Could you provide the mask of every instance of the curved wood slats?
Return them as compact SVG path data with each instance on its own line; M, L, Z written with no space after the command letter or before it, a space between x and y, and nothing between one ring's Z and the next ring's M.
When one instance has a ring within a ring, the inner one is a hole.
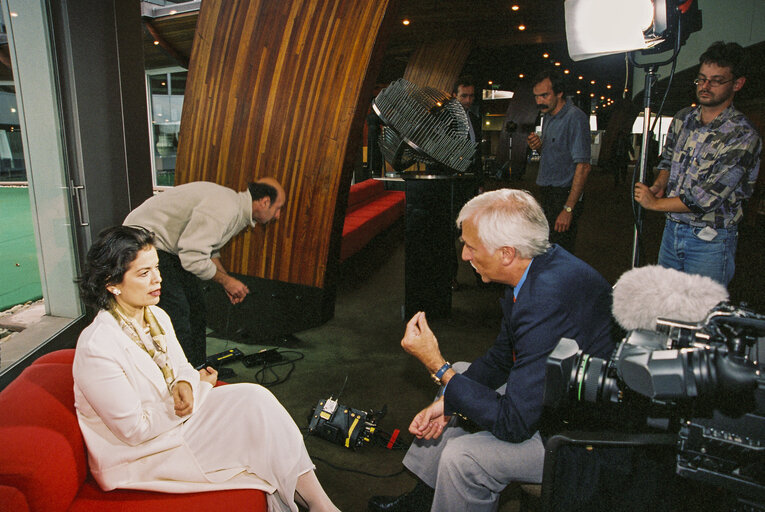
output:
M371 90L370 74L374 79L382 45L376 42L382 28L391 24L390 6L395 0L360 2L353 0L204 0L198 20L183 109L176 169L176 184L206 179L242 191L250 181L262 176L275 176L285 187L288 201L279 221L264 228L259 226L234 238L221 255L224 263L231 271L246 275L317 287L323 287L331 250L339 245L336 210L337 194L349 186L352 168L345 163L350 146L359 145L361 124Z
M468 39L453 39L421 44L410 59L403 78L418 85L431 87L451 93L453 85L461 73L473 45Z

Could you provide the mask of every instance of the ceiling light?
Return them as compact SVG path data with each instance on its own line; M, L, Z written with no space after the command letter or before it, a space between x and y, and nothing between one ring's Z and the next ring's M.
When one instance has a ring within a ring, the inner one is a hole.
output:
M581 94L581 90L577 90L576 93L577 94Z
M591 85L595 85L596 83L596 81L595 80L591 80L590 83Z
M543 58L549 58L549 54L547 53L545 53L541 56L543 56Z
M581 75L579 75L578 78L579 80L583 80L584 77Z
M158 40L154 40L153 44L155 45L159 45L159 41Z
M488 85L492 85L493 83L494 82L490 80L489 82L488 80Z
M611 84L607 84L606 88L609 89L613 88L612 87L612 86Z
M564 72L564 74L568 74L571 72L567 69L565 69Z
M559 67L561 64L560 62L555 62L554 65Z
M519 31L524 31L526 28L526 26L524 25L519 25L518 28Z
M522 79L523 78L526 76L522 73L521 73L517 76Z
M593 98L595 97L595 94L594 93L590 93L590 97Z
M403 25L408 26L410 24L410 20L408 19L403 19L402 22Z
M519 10L519 6L517 5L512 5L511 8L512 11L517 11Z

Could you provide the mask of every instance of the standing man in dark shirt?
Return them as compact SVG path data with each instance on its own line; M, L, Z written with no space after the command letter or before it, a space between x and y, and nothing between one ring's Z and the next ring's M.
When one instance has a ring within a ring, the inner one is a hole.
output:
M543 115L542 136L532 133L527 137L529 146L541 154L537 183L541 188L541 204L551 229L550 241L560 245L573 254L577 227L577 221L582 211L582 197L586 181L591 169L590 160L591 155L589 122L586 113L564 99L563 77L553 70L540 72L533 81L533 94L538 107Z
M456 214L464 204L479 192L482 182L483 172L482 167L481 144L482 130L480 117L473 112L472 108L476 94L476 88L472 77L462 76L453 84L452 97L457 99L464 109L468 119L469 137L472 143L477 144L475 153L467 172L473 176L455 178L452 187L452 220L456 219ZM455 250L452 266L452 289L456 291L458 287L456 279L459 265L459 256Z

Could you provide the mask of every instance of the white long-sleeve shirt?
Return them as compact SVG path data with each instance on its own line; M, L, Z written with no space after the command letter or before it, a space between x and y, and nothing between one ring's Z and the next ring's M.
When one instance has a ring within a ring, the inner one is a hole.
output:
M249 191L238 192L223 186L208 182L193 182L171 188L148 199L129 214L123 224L143 227L155 233L157 249L177 255L184 269L204 280L212 279L217 269L211 259L218 256L220 248L243 229L255 226L256 222L252 218L252 199Z

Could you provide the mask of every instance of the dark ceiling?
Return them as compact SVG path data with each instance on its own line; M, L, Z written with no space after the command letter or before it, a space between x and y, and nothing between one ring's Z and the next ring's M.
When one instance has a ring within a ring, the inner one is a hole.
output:
M569 59L565 39L563 0L400 0L397 19L387 45L377 83L384 84L403 76L409 57L422 43L446 39L470 39L473 43L473 49L468 58L463 73L471 75L480 87L490 87L487 82L492 81L495 87L511 90L543 68L559 61L561 70L569 70L571 93L579 89L584 97L593 91L596 95L618 99L624 86L624 56L611 56L575 63ZM197 13L192 12L152 19L145 18L144 40L146 69L181 65L185 67L190 56ZM402 22L405 18L411 22L405 26ZM518 30L519 25L525 26L525 30ZM512 10L514 4L518 9Z

